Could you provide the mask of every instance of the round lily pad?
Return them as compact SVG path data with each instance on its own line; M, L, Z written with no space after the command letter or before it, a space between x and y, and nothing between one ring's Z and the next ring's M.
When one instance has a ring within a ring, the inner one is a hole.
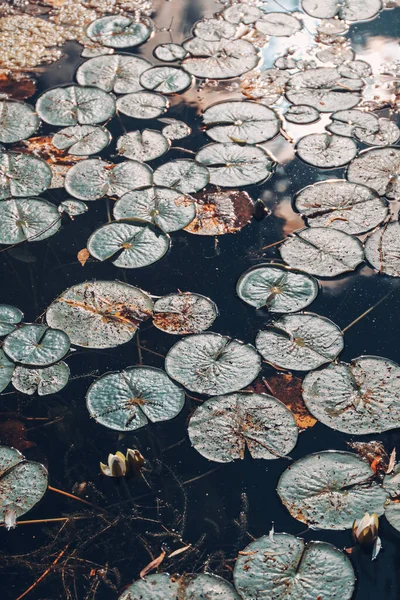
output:
M303 161L313 166L321 168L335 168L343 166L351 161L357 155L357 144L351 139L327 133L315 133L302 137L298 142L296 146L296 153Z
M0 304L0 337L8 334L15 330L17 325L21 322L24 315L19 309L13 306L5 304Z
M182 65L187 72L199 78L210 79L226 79L239 76L256 67L260 60L259 51L253 44L245 40L240 39L236 40L222 39L218 41L207 41L197 37L184 42L183 47L191 55L183 60Z
M40 123L39 117L31 106L22 102L7 100L2 100L0 103L0 143L11 143L26 139L33 135L38 128Z
M185 400L185 395L183 390L169 379L166 373L158 368L137 366L128 368L120 372L108 373L99 378L90 386L86 396L87 406L90 414L96 421L105 426L118 431L129 431L137 429L151 422L158 422L172 419L182 410Z
M243 23L246 24L251 24L255 22L263 13L258 7L250 5L239 3L241 4L234 4L230 6L223 11L223 16L226 21L237 24Z
M334 360L344 348L343 335L339 327L327 318L311 313L301 313L293 315L286 315L275 321L265 330L258 333L256 339L256 347L266 361L279 368L303 371L309 371Z
M308 227L327 227L340 230L350 234L359 234L374 228L385 220L389 212L388 204L372 189L360 184L353 184L344 180L329 180L316 183L301 190L295 197L295 207L299 213L307 219Z
M276 600L308 600L320 598L325 598L333 600L350 600L353 595L355 584L355 575L350 560L339 550L329 543L316 541L305 543L303 539L284 533L274 533L271 537L267 536L260 537L249 544L239 555L235 564L234 573L234 582L243 600L253 600L257 598L270 598Z
M366 512L382 515L384 511L384 504L388 495L379 484L373 481L374 471L366 461L356 454L331 450L305 456L285 470L278 483L277 491L283 503L294 518L304 523L323 529L342 530L351 528L355 520L362 518Z
M328 19L332 18L339 14L340 18L350 21L355 21L368 20L377 15L382 8L381 0L352 0L344 0L344 3L337 0L302 0L301 5L304 11L315 18Z
M176 335L183 335L200 333L206 330L211 326L218 315L218 309L214 302L208 298L199 294L188 292L180 292L162 297L156 301L154 305L153 324L159 329L168 333Z
M198 38L209 41L218 41L224 38L228 39L236 37L237 26L220 17L215 18L211 18L204 18L196 23L193 30L193 35Z
M199 600L203 598L207 598L207 600L240 600L239 596L235 590L232 584L220 577L212 574L206 573L178 575L170 575L166 573L159 573L157 574L151 574L142 579L137 580L124 591L118 600L147 600Z
M118 139L117 144L118 153L127 158L141 162L150 161L155 159L163 155L169 150L170 144L170 140L160 132L154 130L146 129L142 131L129 131Z
M318 282L310 275L275 264L261 264L250 269L240 277L236 289L238 296L247 303L257 308L267 307L270 312L289 313L301 310L313 302L318 294Z
M272 139L279 133L281 126L281 122L278 116L273 109L267 107L252 101L225 101L213 105L207 108L203 114L203 121L207 128L206 132L209 137L218 142L237 142L251 144L255 144Z
M5 446L0 446L0 463L1 467L0 476L0 496L2 500L0 507L0 522L4 523L8 513L14 513L17 518L21 516L33 508L41 499L47 490L48 480L48 476L47 471L44 466L36 462L26 460L22 454L16 449Z
M379 195L383 195L392 200L400 200L400 182L398 179L398 175L400 168L400 149L389 147L387 148L375 148L363 151L350 163L347 172L347 179L352 182L366 185L375 190Z
M3 151L4 149L0 148L0 200L17 197L25 197L42 193L50 186L52 178L52 172L47 163L43 160L34 156Z
M83 86L95 86L107 92L113 91L118 94L126 94L140 91L142 87L139 82L139 78L142 72L150 68L153 64L144 58L139 56L120 54L114 54L112 55L95 57L83 63L78 69L76 74L76 78L79 84Z
M343 64L338 67L338 72L343 76L349 78L354 79L369 77L372 73L372 69L371 65L367 62L362 60L353 60Z
M163 232L169 232L176 231L183 228L191 222L195 216L196 212L194 201L191 197L172 189L155 186L128 193L118 200L114 207L113 214L115 219L122 219L133 218L140 219L156 224Z
M196 409L189 422L188 432L191 443L201 455L210 460L223 463L244 458L246 447L253 459L278 459L288 454L297 443L298 431L294 416L279 400L267 394L235 393L209 399Z
M320 119L320 115L319 111L315 108L311 106L303 105L293 105L288 108L284 115L285 118L288 122L298 124L308 124L316 122Z
M280 253L283 259L289 266L303 270L310 274L322 277L333 277L355 269L364 259L363 247L358 239L339 230L321 227L314 227L300 230L286 240L280 248Z
M181 121L174 119L164 118L159 120L167 125L162 129L162 134L170 140L178 140L183 139L189 136L192 131L190 127L185 123Z
M83 214L88 211L88 206L84 202L70 198L66 200L61 202L58 207L58 213L65 213L69 215L72 220L76 216Z
M271 177L275 163L269 154L262 147L254 146L241 146L235 143L211 143L200 150L196 155L196 161L208 167L210 174L210 183L223 187L237 187L255 184L268 179Z
M185 91L192 84L193 78L184 70L176 67L166 66L161 66L157 67L153 67L143 72L140 77L140 83L143 88L165 94L172 94Z
M87 125L100 123L105 121L114 115L115 111L115 101L113 96L98 88L77 86L58 87L44 92L39 98L36 104L36 111L43 121L52 125L63 126L70 126L78 124Z
M267 12L260 17L260 19L256 21L255 26L257 30L264 34L269 36L282 37L291 36L301 30L302 24L295 16L289 13L275 12Z
M73 286L64 291L48 308L46 314L47 323L52 327L65 331L74 345L92 348L111 348L130 341L133 337L140 323L152 316L153 304L150 296L138 288L118 281L100 281L87 281Z
M365 243L365 256L368 261L379 273L383 273L395 277L400 277L400 223L396 221L388 224L372 233L367 239Z
M379 121L375 114L355 109L351 109L347 110L341 110L334 112L331 116L332 123L326 127L332 133L339 135L351 137L358 131L362 135L371 135L379 131Z
M3 344L3 348L8 357L13 361L27 365L36 366L48 366L62 359L67 353L70 347L70 341L68 335L63 331L39 324L27 324L9 334L5 339Z
M69 154L79 156L87 156L93 154L97 154L107 147L111 140L111 134L107 129L90 125L76 125L63 129L55 134L52 140L53 145L57 148L63 150L68 149Z
M87 248L92 256L101 261L113 258L112 262L115 266L125 268L138 268L150 265L161 259L169 249L170 239L162 230L150 223L135 219L130 219L129 222L113 222L102 226L89 237L87 244Z
M321 422L334 429L355 435L360 435L372 433L379 433L397 428L400 420L400 367L395 363L387 359L371 356L363 356L354 360L349 364L345 363L333 364L321 370L307 374L303 382L303 398L309 411Z
M190 159L181 159L165 163L155 170L153 178L155 185L173 188L183 193L194 193L204 188L209 183L210 177L208 168Z
M151 92L139 91L134 93L125 95L117 99L116 106L118 111L130 117L138 119L152 119L160 116L169 108L169 102L165 96Z
M48 201L38 198L23 198L3 201L0 204L0 244L14 244L26 241L30 242L43 240L55 234L59 229L61 225L61 219L57 207Z
M379 118L378 123L379 128L376 132L372 133L363 129L355 128L355 135L362 143L373 146L390 146L398 142L400 135L400 130L396 123L384 118Z
M139 21L134 18L121 15L114 15L99 18L90 23L86 30L87 36L92 40L104 46L114 48L125 48L137 46L143 43L150 37L152 30L148 22Z
M185 227L185 231L197 235L222 235L230 233L235 233L251 222L254 210L254 204L251 198L246 191L234 191L204 192L194 197L196 208L196 217Z
M65 387L69 380L70 372L68 365L64 362L60 362L53 365L39 369L34 369L21 366L17 366L13 372L12 383L15 389L25 394L32 395L36 393L41 396L57 393Z
M185 49L181 45L173 43L165 43L157 46L154 50L154 56L159 60L163 62L174 62L183 59L187 54Z
M165 369L170 376L191 391L204 394L215 395L233 392L245 387L255 379L261 368L261 359L254 347L231 338L214 333L203 333L188 336L177 342L169 351L165 360Z
M2 349L0 349L0 392L2 392L8 385L11 381L12 376L15 366L13 362L8 359L6 355Z

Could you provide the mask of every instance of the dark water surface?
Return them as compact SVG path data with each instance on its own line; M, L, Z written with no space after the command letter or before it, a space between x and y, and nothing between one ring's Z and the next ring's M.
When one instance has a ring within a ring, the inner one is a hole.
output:
M51 486L78 493L76 483L86 484L81 496L106 509L104 513L49 491L25 519L49 519L73 514L89 517L65 525L61 522L20 526L10 532L0 529L0 541L4 555L2 561L1 598L15 600L63 550L70 557L28 595L33 600L115 598L151 559L149 552L157 556L165 542L171 551L189 543L197 547L164 563L168 571L200 571L207 562L210 569L229 579L237 552L254 538L267 533L274 522L275 531L302 534L306 540L325 540L340 548L352 546L351 532L311 531L290 516L276 493L277 480L289 462L245 459L225 466L207 461L191 447L186 434L187 421L198 402L189 398L181 415L169 422L149 426L121 437L90 419L85 404L86 389L97 375L139 363L140 357L135 341L104 351L77 349L68 359L73 379L58 395L31 398L15 392L2 394L2 410L28 417L50 417L50 422L25 421L32 446L23 451L27 457L43 462L48 467ZM66 222L60 232L45 242L20 246L0 254L1 286L0 301L20 307L27 323L37 320L54 298L69 286L92 278L124 280L158 297L179 290L197 292L213 299L221 311L211 330L253 343L256 333L271 319L267 312L257 311L240 301L234 292L238 277L250 267L267 259L279 257L276 247L260 250L302 226L302 220L291 209L291 198L300 189L318 179L344 177L344 169L321 171L307 166L293 157L290 144L281 139L265 144L284 163L267 183L247 189L253 199L262 198L273 214L260 222L254 220L237 234L215 238L190 235L181 231L172 234L172 246L166 257L150 267L136 270L119 270L111 264L89 261L82 268L75 256L84 247L91 232L107 221L108 199L89 203L88 213ZM346 332L343 361L365 354L379 355L399 362L399 280L377 275L365 265L353 273L321 283L321 293L308 310L332 319L342 329L391 291L391 296ZM400 599L400 535L382 518L380 527L383 549L376 562L357 549L351 557L358 577L355 600ZM389 454L393 447L400 449L400 439L398 430L382 435L346 436L319 423L301 434L291 457L295 460L315 451L331 449L348 450L347 441L382 440ZM197 150L209 140L200 130L199 109L223 98L215 88L194 89L182 96L175 96L167 115L188 122L197 133L177 144ZM374 52L383 54L394 41L399 22L396 11L386 11L373 21L352 26L350 34L358 55ZM159 27L167 26L174 14L171 36L178 43L188 36L192 23L216 10L210 3L176 1L161 4L154 20ZM148 461L147 484L138 480L116 481L99 475L99 461L105 461L108 453L137 446ZM67 57L49 67L38 79L38 94L49 87L72 82L76 68L82 61L79 45L71 43L65 47ZM140 344L164 356L177 339L145 323L140 330ZM122 116L111 123L114 140L127 129L143 128L143 123ZM166 31L139 49L147 57L155 45L170 40ZM143 363L163 368L163 358L142 350ZM51 190L42 195L57 203L67 196L64 191ZM262 376L273 375L273 368L264 364ZM171 150L167 160L188 155ZM106 158L114 153L115 142L104 154ZM308 132L308 126L302 126L300 136ZM53 128L43 125L44 134ZM163 159L150 163L155 168ZM172 534L179 532L182 542ZM161 525L143 519L159 521Z

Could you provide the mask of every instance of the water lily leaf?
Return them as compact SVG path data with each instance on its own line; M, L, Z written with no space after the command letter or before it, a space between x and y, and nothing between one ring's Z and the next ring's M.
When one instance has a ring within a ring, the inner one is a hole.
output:
M332 135L328 133L316 133L304 136L298 142L296 146L296 153L305 163L321 168L335 168L343 166L351 161L357 155L357 144L351 139L336 135Z
M352 79L356 79L368 77L372 74L372 69L371 65L367 62L362 60L353 60L339 66L338 69L339 74L345 77Z
M72 219L76 216L83 214L88 211L88 206L83 202L79 200L72 199L68 199L61 202L58 208L58 212L61 213L66 212Z
M307 374L303 383L303 397L307 407L316 418L327 426L337 430L355 435L384 432L398 427L400 416L400 367L395 363L387 359L371 356L365 356L355 359L349 364L345 363L333 364L321 370Z
M350 109L348 110L342 110L334 112L331 116L332 122L327 128L329 132L339 135L351 137L353 136L356 130L362 135L371 135L379 131L379 120L374 114L355 109Z
M36 366L48 366L62 359L68 352L70 345L70 341L68 335L63 331L39 324L25 325L9 334L5 339L3 344L3 348L8 357L13 361L27 365Z
M196 160L202 164L208 167L210 174L210 183L223 187L234 187L250 185L266 180L271 177L275 163L269 154L261 147L243 146L233 143L212 143L202 148L196 155Z
M303 272L289 269L281 265L271 264L261 264L250 269L242 275L238 281L236 289L238 296L247 303L257 308L267 307L270 312L289 313L301 310L313 302L318 294L318 283L313 277Z
M374 133L361 128L356 128L354 132L356 137L363 143L373 146L389 146L395 144L399 140L400 134L400 130L396 123L384 118L380 118L378 121L378 130Z
M238 24L242 23L247 24L251 24L261 17L263 13L258 7L244 4L234 4L226 8L223 12L223 16L225 20L231 23Z
M185 91L192 84L193 78L184 70L177 67L167 66L161 66L157 67L153 67L143 72L140 77L140 84L146 89L166 94L172 94Z
M69 366L64 362L60 362L53 365L39 369L34 369L21 366L17 366L13 372L12 381L13 386L19 391L25 394L32 395L36 393L41 396L57 393L67 385L70 374Z
M287 99L292 103L296 105L308 105L317 109L321 112L334 112L339 105L342 109L348 109L357 105L360 100L360 96L357 92L363 85L362 80L353 80L342 78L337 69L332 67L319 67L310 69L293 75L287 84L286 95Z
M293 105L288 108L284 115L285 118L288 122L298 124L307 124L316 122L320 119L320 115L319 111L315 108L311 106L303 105Z
M374 471L367 462L356 454L331 450L305 456L285 470L278 483L277 491L283 503L294 518L308 525L312 525L322 529L342 530L351 528L355 520L360 518L367 512L382 515L387 494L380 485L373 481Z
M151 185L152 181L152 170L146 165L136 161L131 160L117 164L113 164L105 162L99 159L89 159L78 163L69 170L65 178L65 189L74 197L87 201L92 200L96 200L105 196L111 196L115 195L119 197L131 190L146 186Z
M131 268L138 268L150 265L161 259L169 249L170 239L162 230L149 223L140 220L132 219L127 222L113 222L102 226L89 237L87 247L91 255L101 261L114 257L112 262L116 267Z
M220 191L215 193L204 192L194 197L196 208L196 215L192 222L185 227L185 231L198 235L222 235L230 233L235 233L251 222L254 210L254 204L247 192L241 191Z
M32 107L26 103L15 101L0 101L0 142L5 143L11 143L26 139L35 133L39 126L40 120Z
M0 478L0 496L2 499L0 506L0 522L5 523L7 512L11 511L15 512L17 518L21 516L33 508L41 499L47 490L48 480L48 476L47 471L44 466L36 462L26 460L22 454L16 449L5 446L0 446L0 463L1 467Z
M236 393L209 399L196 409L189 422L188 432L191 443L200 454L209 460L223 463L244 458L246 446L253 458L270 460L280 458L288 454L297 443L298 431L293 414L281 402L272 396L266 394Z
M396 463L393 467L392 472L388 473L384 476L383 482L382 484L385 490L389 492L391 498L395 498L400 496L400 463Z
M225 79L239 76L249 71L257 66L260 60L258 49L251 43L245 40L231 40L223 39L219 41L207 41L197 37L189 40L183 44L184 48L191 56L183 60L182 65L187 72L199 78L216 79Z
M343 334L338 326L328 319L312 313L301 313L293 315L286 315L275 321L263 331L258 332L256 339L256 347L266 361L279 368L302 371L309 371L334 360L344 348Z
M181 335L200 333L206 330L211 326L218 315L218 308L212 300L199 294L188 292L184 293L181 292L165 296L157 300L154 305L153 323L157 328L170 334Z
M274 110L255 102L247 101L227 101L221 102L209 107L203 112L203 121L207 128L206 133L212 139L218 142L237 142L251 144L255 144L272 139L279 133L281 126L281 122Z
M203 189L209 183L210 177L209 171L207 167L192 160L188 159L180 159L165 163L155 170L153 180L156 185L175 189L183 193L193 193Z
M163 95L150 92L139 92L141 91L126 95L117 99L116 106L118 111L130 117L138 119L152 119L160 116L169 108L169 101Z
M2 349L0 349L0 392L2 392L8 385L10 383L15 366L14 363L9 360L6 355Z
M65 87L58 87L45 92L40 96L36 104L36 111L42 120L52 125L63 126L70 126L78 124L86 125L100 123L105 121L114 115L115 111L115 102L114 97L100 89L92 87L81 87L73 85Z
M117 144L118 153L127 158L141 162L150 161L163 155L169 150L170 142L161 132L155 130L145 129L142 131L129 131L118 139Z
M151 422L167 421L173 418L182 410L185 400L185 393L181 388L171 381L165 372L158 368L137 366L128 368L120 372L108 373L99 378L89 387L86 397L87 407L91 416L99 423L109 428L120 431L129 431L137 429Z
M368 20L377 15L382 8L381 0L346 0L342 1L338 0L302 0L301 5L304 11L311 16L318 18L329 19L335 17L338 13L341 19L351 21Z
M163 62L174 62L182 59L186 56L187 52L181 45L173 43L165 43L157 46L154 50L154 56L159 60Z
M327 227L340 230L350 234L357 234L365 232L374 228L385 220L389 212L388 204L371 189L359 184L353 184L343 180L329 180L318 182L301 190L295 197L295 209L306 218L309 227Z
M367 239L365 243L365 256L369 263L377 270L382 273L395 277L400 277L400 224L397 222L392 222L372 233Z
M61 219L57 207L48 201L37 198L26 198L22 199L13 199L0 202L0 244L14 244L26 241L30 242L37 241L41 241L55 234L59 229L61 225Z
M364 184L376 190L379 195L385 195L390 199L396 200L400 199L400 182L397 177L400 171L400 148L389 148L375 148L363 151L350 163L347 173L347 179L352 182Z
M256 29L264 34L269 36L282 37L291 36L301 30L302 26L301 22L293 15L289 13L275 12L269 12L262 15L260 18L255 24Z
M95 86L107 92L113 91L118 94L126 94L140 91L142 87L139 82L140 74L151 67L152 63L144 58L137 56L118 54L112 54L114 55L95 57L85 62L77 69L76 78L79 84L83 86Z
M323 48L316 53L316 58L324 63L332 63L338 66L346 62L350 62L354 59L355 55L354 51L346 45L339 42L337 43L333 42L331 46Z
M175 190L156 186L143 189L125 194L114 206L113 213L115 219L124 219L131 218L140 219L156 224L163 232L171 232L181 229L190 223L194 218L196 214L195 204L192 198Z
M19 309L13 306L5 304L0 304L0 337L11 333L22 320L24 315Z
M86 34L90 39L107 47L116 48L124 48L137 46L143 43L150 37L152 30L148 22L136 21L134 18L121 15L107 16L99 18L90 23L86 30Z
M32 156L10 152L4 152L0 147L0 200L15 197L26 197L32 195L39 194L46 190L50 185L52 177L52 172L50 168L44 160Z
M87 281L73 286L64 291L48 308L46 314L47 323L52 327L65 331L74 345L92 348L111 348L130 341L133 337L140 323L152 316L153 306L151 298L143 291L133 286L117 281Z
M111 140L111 134L106 128L89 125L76 125L63 129L54 135L52 142L55 147L62 150L67 149L71 155L86 156L93 154L97 154L107 147Z
M398 531L400 531L400 503L396 500L389 500L385 507L385 517L392 527Z
M253 346L219 334L211 332L188 336L177 342L169 351L165 360L165 369L170 376L191 391L204 394L217 395L236 391L245 387L255 379L261 368L261 359Z
M206 573L178 575L170 575L166 573L159 573L157 574L152 574L136 581L126 589L119 598L119 600L133 600L137 598L141 600L196 600L201 598L202 596L208 600L240 600L239 596L231 583L218 576Z
M364 259L364 251L361 242L356 238L339 230L322 227L306 228L296 232L283 243L279 250L282 258L289 266L303 270L310 274L322 277L334 277L343 273L354 270Z
M162 134L170 140L175 140L182 139L189 136L193 130L185 123L174 119L164 118L159 121L167 124L162 130Z
M350 600L353 594L355 585L355 575L350 561L344 554L331 544L314 540L306 544L303 539L284 533L274 533L272 540L269 536L261 537L250 543L239 555L235 564L234 573L234 582L243 600L252 600L256 598L270 597L276 600L308 600L312 598L339 598L343 600Z

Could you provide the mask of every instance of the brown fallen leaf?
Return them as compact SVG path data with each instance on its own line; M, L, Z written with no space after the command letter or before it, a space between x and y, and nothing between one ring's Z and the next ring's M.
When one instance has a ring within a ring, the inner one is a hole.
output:
M164 559L166 555L165 549L164 551L163 549L158 557L157 557L153 560L143 569L141 571L139 575L142 580L150 571L151 571L157 568L161 564Z
M9 71L2 71L0 74L0 98L4 97L4 98L16 100L24 100L32 96L36 90L36 85L34 80L24 75L16 73L12 73Z
M84 159L86 157L80 157L69 155L66 150L61 150L55 147L52 142L52 136L36 136L12 145L11 150L27 154L32 154L41 158L51 165L57 164L58 165L73 165L77 162Z
M86 264L87 261L90 256L90 254L87 248L84 248L80 250L77 255L77 258L82 267Z
M347 442L347 445L357 452L361 457L368 461L375 474L382 478L386 472L389 459L382 442L374 440L370 442Z
M9 446L11 446L22 452L29 448L30 448L36 445L28 439L28 431L23 422L16 418L10 418L0 423L0 443Z

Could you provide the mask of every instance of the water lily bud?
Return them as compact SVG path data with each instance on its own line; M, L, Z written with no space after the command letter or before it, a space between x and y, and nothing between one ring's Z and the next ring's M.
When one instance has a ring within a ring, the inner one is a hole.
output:
M127 467L132 473L136 475L139 474L144 465L145 461L144 457L142 455L139 450L135 449L127 449L126 455L126 459Z
M108 465L103 464L105 463L100 463L100 467L103 474L110 477L122 477L126 475L127 469L127 465L125 457L119 450L116 454L108 454Z
M378 516L373 512L370 516L367 511L364 516L359 520L354 522L353 527L353 535L354 539L362 545L372 545L375 541L378 535L379 521Z

